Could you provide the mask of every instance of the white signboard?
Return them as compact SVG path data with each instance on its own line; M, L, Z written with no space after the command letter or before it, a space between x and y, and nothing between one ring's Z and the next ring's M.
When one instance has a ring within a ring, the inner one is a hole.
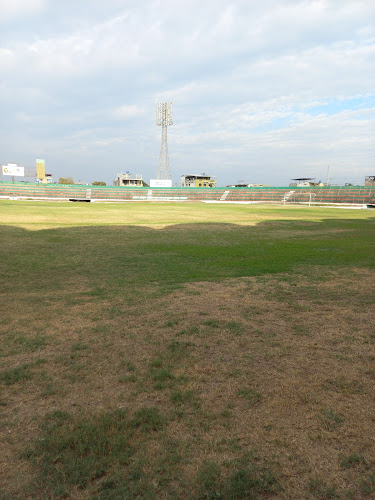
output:
M172 187L172 180L160 179L150 179L150 187L168 187L166 188Z
M24 176L24 167L20 167L16 165L18 164L9 164L5 166L2 166L2 173L3 175L16 176Z

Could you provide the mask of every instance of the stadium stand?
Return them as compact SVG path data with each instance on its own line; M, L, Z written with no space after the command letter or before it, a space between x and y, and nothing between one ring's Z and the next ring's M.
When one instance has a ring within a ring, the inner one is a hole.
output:
M0 182L0 197L4 198L41 199L79 200L138 201L144 200L153 201L201 201L257 203L300 204L310 203L317 204L356 204L364 205L374 203L375 199L375 186L309 187L260 187L237 188L233 187L211 188L163 188L98 186L46 184L22 183L6 183Z

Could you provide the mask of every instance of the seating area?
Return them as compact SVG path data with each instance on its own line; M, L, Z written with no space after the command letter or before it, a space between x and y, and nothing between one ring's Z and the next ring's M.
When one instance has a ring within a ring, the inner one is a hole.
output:
M296 203L307 202L309 201L311 192L311 202L315 203L330 204L334 203L345 204L365 204L375 197L375 190L373 187L363 186L350 187L346 186L344 187L330 187L298 188L288 201Z
M86 198L86 186L54 185L46 185L30 183L0 183L0 196L18 197L27 198L58 198L62 199L75 198Z
M315 187L304 188L276 187L230 188L156 188L142 187L138 188L103 186L69 185L45 185L29 183L0 183L0 197L43 198L68 200L69 199L81 199L104 200L133 201L147 200L152 201L194 201L251 202L285 204L302 203L333 204L367 204L375 202L375 186Z
M237 202L241 201L246 202L256 202L277 203L281 203L284 197L290 190L290 188L270 188L228 188L229 192L226 198L226 201L233 201Z

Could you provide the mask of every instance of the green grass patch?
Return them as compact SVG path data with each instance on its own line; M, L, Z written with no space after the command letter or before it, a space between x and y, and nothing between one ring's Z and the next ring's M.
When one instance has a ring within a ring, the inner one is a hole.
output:
M320 420L323 428L328 431L331 432L335 430L341 425L345 422L345 418L341 415L332 410L332 409L329 408L327 409L322 410L321 414L319 417Z
M14 368L7 369L0 372L0 384L2 383L8 386L27 381L32 379L33 375L32 368L37 367L46 363L45 359L40 358L35 361L31 363L26 363L18 366Z
M41 427L42 435L24 454L25 458L31 461L38 473L36 481L31 487L35 492L42 491L48 492L51 496L66 497L71 487L77 487L83 490L94 491L98 489L102 492L111 488L110 483L115 480L111 476L122 472L128 483L127 496L132 491L137 473L137 454L141 448L152 436L156 432L160 431L165 424L165 419L156 408L140 408L131 417L127 412L120 410L82 416L74 416L66 412L56 411L46 416Z
M30 368L31 368L30 364L24 364L12 369L5 370L0 373L0 383L7 385L11 385L29 380L33 377Z
M189 405L195 408L200 408L200 401L199 397L194 390L190 389L191 390L177 390L173 391L170 398L171 402L175 404L176 406Z
M248 402L249 406L253 406L261 400L261 393L251 388L244 388L246 389L241 389L238 391L238 395L245 399Z
M256 500L266 494L271 494L278 490L278 482L276 477L272 470L269 466L260 465L255 461L249 461L245 460L241 460L239 464L234 464L234 470L228 474L215 462L207 462L202 465L198 472L198 490L197 499L208 500L220 499L225 500L234 500L241 499ZM233 465L227 462L227 467Z
M267 273L282 273L297 269L302 270L310 266L346 267L352 265L360 267L374 267L373 246L374 218L367 211L356 211L354 219L351 211L314 208L309 211L263 207L223 207L160 205L133 206L129 204L117 206L99 205L92 209L73 209L65 204L41 203L10 204L1 201L1 208L9 224L1 224L0 274L6 278L4 284L7 291L19 289L46 292L60 289L61 279L77 284L85 282L89 276L89 290L86 295L97 300L106 300L118 290L153 283L166 292L184 282L211 280L242 276L257 276ZM33 220L53 221L54 228L48 229L41 223L42 230L25 230L38 228ZM152 229L152 218L155 224L170 225L167 229ZM112 216L120 221L116 227L107 224ZM185 216L185 225L173 226L178 222ZM138 211L142 212L143 216L130 217ZM168 212L169 221L161 215ZM78 213L80 218L79 225L75 222ZM197 220L197 213L201 223L191 223ZM142 223L148 215L147 224ZM26 218L26 209L31 211Z
M340 461L340 466L346 469L361 466L361 467L366 466L366 461L365 459L362 455L354 453L354 454L349 455L341 458Z
M319 479L311 479L308 486L311 493L314 497L323 500L336 499L340 498L340 494L339 494L336 486L328 486L323 480Z

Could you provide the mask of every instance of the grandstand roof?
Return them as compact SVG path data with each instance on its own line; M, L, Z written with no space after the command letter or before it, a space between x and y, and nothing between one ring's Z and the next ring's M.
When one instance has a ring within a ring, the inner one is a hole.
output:
M305 181L309 180L310 181L316 179L314 178L294 178L290 180L301 181Z

